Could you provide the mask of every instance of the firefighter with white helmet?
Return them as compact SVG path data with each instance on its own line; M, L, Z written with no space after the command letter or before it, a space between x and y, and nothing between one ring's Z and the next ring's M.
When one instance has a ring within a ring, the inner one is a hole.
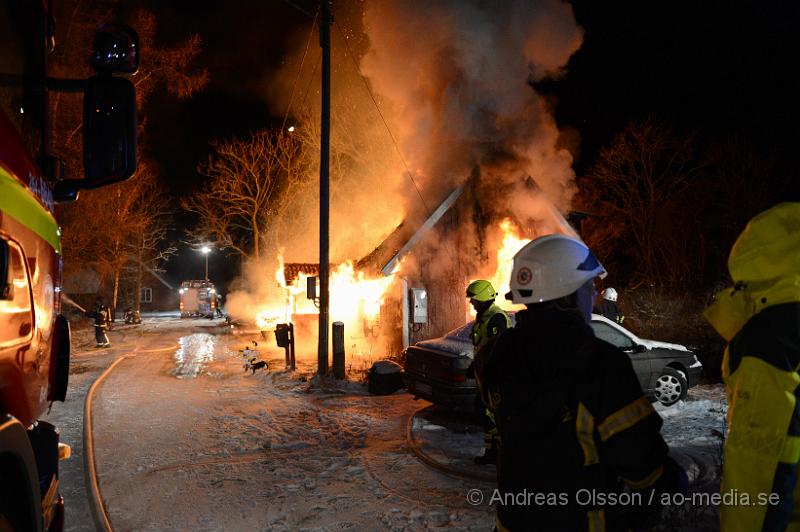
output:
M481 389L481 374L490 350L484 348L501 333L512 325L508 315L494 302L497 294L491 282L481 279L470 283L466 290L466 294L476 313L476 319L471 332L473 347L474 359L469 371L475 377L479 390ZM482 403L475 407L483 410L484 438L484 454L475 457L475 462L481 465L492 464L496 463L499 444L498 432L494 421L492 412ZM483 393L480 398L483 401Z
M516 325L497 339L483 373L490 408L494 412L502 443L498 463L498 530L629 530L653 525L660 514L661 493L686 486L686 475L667 454L668 448L659 432L662 422L643 393L628 356L615 347L595 337L589 324L595 292L594 280L607 272L582 241L563 235L547 235L532 241L515 254L508 298L528 307L516 314ZM551 504L513 504L519 493L547 493L560 497ZM605 504L622 491L623 481L629 489L643 494L629 505ZM588 492L605 497L581 497Z
M601 292L601 301L595 306L594 311L595 313L603 316L619 324L622 324L625 318L617 303L618 297L617 290L612 287L608 287Z
M602 298L611 302L616 302L618 297L617 290L612 287L604 289L601 293Z

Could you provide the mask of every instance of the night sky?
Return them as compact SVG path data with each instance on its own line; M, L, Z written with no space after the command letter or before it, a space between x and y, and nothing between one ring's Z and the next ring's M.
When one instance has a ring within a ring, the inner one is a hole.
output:
M579 176L600 150L628 121L653 116L666 120L678 130L710 138L734 131L756 147L774 155L790 186L787 199L799 200L794 157L800 137L798 130L799 61L800 7L796 2L749 2L735 1L605 2L573 0L576 21L585 31L583 45L570 61L566 78L536 87L548 98L560 127L577 130L581 140L574 167ZM282 116L271 116L263 89L263 81L278 68L291 36L308 33L311 21L283 0L206 2L174 1L167 4L153 0L149 6L157 15L165 44L197 31L204 41L200 63L209 69L211 81L205 90L190 100L180 101L164 96L155 96L147 110L150 151L162 166L162 173L172 192L178 196L190 193L203 181L196 171L197 163L207 158L209 140L243 134L265 126L280 124ZM202 273L202 257L184 248L168 268L175 278ZM235 272L235 266L211 255L210 278L229 279ZM313 12L317 3L307 0L291 0L294 4ZM313 39L311 53L318 55L318 39ZM178 225L189 223L191 218L179 215Z
M800 47L800 7L794 2L725 1L685 2L598 2L578 0L573 3L578 22L586 31L583 47L571 58L567 80L556 87L559 102L556 116L560 123L579 127L585 148L583 162L592 158L597 149L630 120L654 115L667 120L679 129L709 136L735 131L765 147L771 146L792 152L798 139L798 80L797 70Z

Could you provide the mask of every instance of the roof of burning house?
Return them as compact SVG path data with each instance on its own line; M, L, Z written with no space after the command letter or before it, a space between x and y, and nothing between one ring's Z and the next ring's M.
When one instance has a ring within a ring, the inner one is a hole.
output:
M290 285L294 283L298 280L301 273L307 275L312 275L319 276L319 263L284 263L284 278L287 285Z
M461 185L452 191L437 207L420 226L414 227L404 221L370 253L358 261L357 267L362 270L374 269L376 273L380 272L385 276L390 275L400 259L414 247L431 228L435 226L442 217L463 193L466 185Z
M382 269L392 258L396 256L413 235L416 229L405 221L399 225L374 249L370 253L358 260L356 266L359 270L368 272L376 275L380 273Z

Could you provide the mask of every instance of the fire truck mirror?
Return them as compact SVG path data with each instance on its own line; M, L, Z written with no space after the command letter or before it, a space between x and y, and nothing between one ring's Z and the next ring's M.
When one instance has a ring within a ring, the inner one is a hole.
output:
M67 180L59 181L54 188L53 193L54 201L58 203L65 203L77 200L81 186L84 180L80 179L69 179Z
M91 63L96 72L106 74L116 73L133 74L137 72L139 66L138 35L134 29L128 26L113 24L103 24L96 31L94 36Z
M317 297L317 276L308 276L307 279L307 299L311 300L315 300Z
M65 166L63 160L57 157L51 156L45 156L43 163L43 169L48 178L53 182L59 182L65 179L65 173L66 175Z
M117 77L96 76L89 79L84 93L84 178L81 189L91 189L122 181L132 176L136 169L136 113L135 90L130 80Z

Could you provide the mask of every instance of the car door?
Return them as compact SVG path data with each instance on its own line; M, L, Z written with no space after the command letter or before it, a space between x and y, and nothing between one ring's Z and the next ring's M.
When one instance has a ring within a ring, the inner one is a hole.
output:
M620 328L615 327L611 325L598 320L592 320L591 325L597 338L601 339L617 347L627 354L631 360L633 366L643 390L650 389L651 367L651 361L646 349L638 344Z

